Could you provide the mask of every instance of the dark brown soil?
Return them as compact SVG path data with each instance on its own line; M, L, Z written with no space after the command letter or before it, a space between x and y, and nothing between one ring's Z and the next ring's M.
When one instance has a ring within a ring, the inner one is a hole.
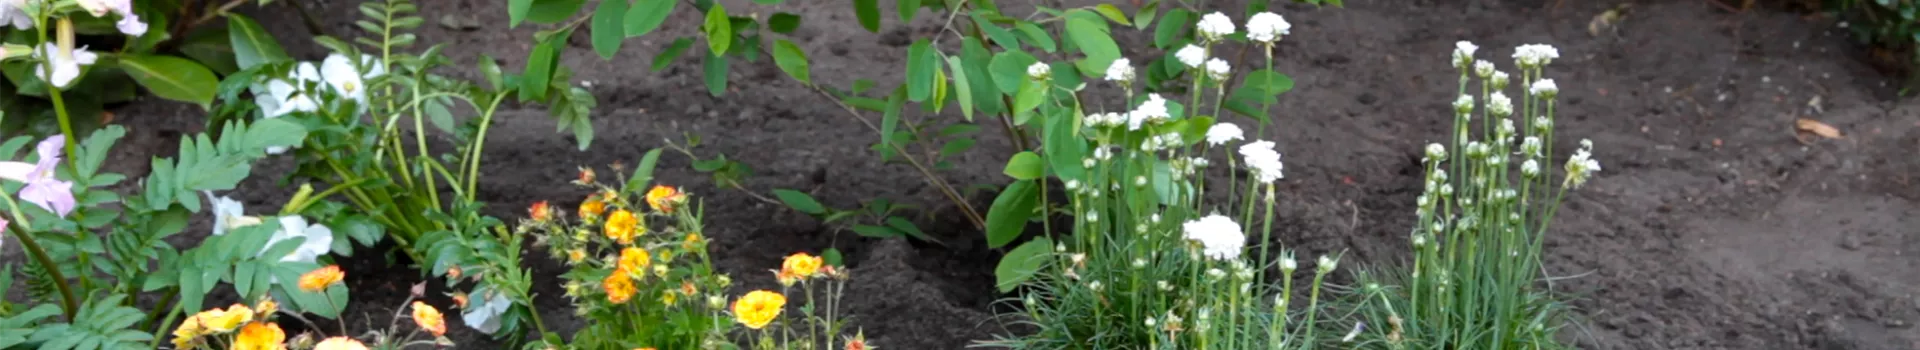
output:
M1565 336L1582 349L1920 349L1919 265L1914 181L1920 178L1920 103L1893 99L1894 90L1835 21L1785 9L1763 7L1735 14L1709 0L1636 1L1618 29L1591 35L1588 21L1617 2L1485 0L1349 1L1348 8L1277 7L1296 27L1279 52L1279 69L1298 80L1265 138L1278 141L1290 169L1277 239L1309 254L1346 249L1362 264L1401 262L1419 176L1414 163L1419 146L1442 137L1455 74L1445 61L1455 39L1482 44L1482 57L1503 58L1519 43L1552 43L1564 54L1548 71L1562 86L1561 150L1590 137L1606 171L1566 203L1548 247L1553 289L1577 297L1578 322ZM707 96L691 59L658 73L647 70L650 57L674 37L697 31L697 19L680 12L657 34L628 42L615 61L601 60L579 41L564 60L601 100L594 119L600 136L589 151L577 151L536 106L507 110L489 141L482 191L496 216L518 218L524 205L539 200L570 202L585 194L564 184L576 167L634 161L664 138L689 133L705 136L708 151L724 153L755 168L749 189L804 189L832 206L847 207L869 198L888 198L933 209L937 217L919 221L947 243L946 247L835 234L809 217L712 185L680 156L663 157L658 180L687 186L705 201L718 263L750 288L770 285L765 272L784 254L835 247L846 251L857 281L847 305L875 344L890 349L956 349L1003 332L992 316L992 267L998 258L909 168L879 163L867 147L878 137L781 75L771 64L735 65L729 96ZM835 85L857 78L898 81L905 41L880 39L937 29L927 15L911 25L897 24L888 0L883 34L861 31L844 2L795 1L771 6L727 0L735 13L798 12L808 21L792 38L813 55L814 76ZM445 13L477 20L485 29L466 33L427 25L420 42L448 44L446 52L462 63L488 53L513 70L523 65L533 28L502 30L507 14L498 0L421 1L430 24ZM144 101L117 112L131 130L124 158L142 165L150 150L171 150L173 137L198 130L203 114L191 106ZM368 251L347 264L355 292L352 324L382 324L418 275L403 266L391 268ZM999 163L1011 150L1004 140L989 139L944 174L956 184L999 183ZM290 165L268 164L235 195L257 205L279 202L288 194L275 177ZM292 14L277 10L260 18L301 58L320 58ZM564 332L581 326L551 280L541 280L539 305L549 326ZM1842 140L1795 135L1795 118L1819 119L1844 131ZM349 3L323 9L329 32L347 33L357 12ZM453 339L467 348L503 348L473 332L454 326ZM540 257L528 266L544 277L560 270ZM1122 46L1145 47L1131 33Z

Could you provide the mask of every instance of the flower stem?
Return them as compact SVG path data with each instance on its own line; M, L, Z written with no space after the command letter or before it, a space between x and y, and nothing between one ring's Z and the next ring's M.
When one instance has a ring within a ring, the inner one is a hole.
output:
M74 319L77 309L77 300L60 269L33 236L31 232L18 221L8 223L9 229L13 231L25 250L34 260L44 268L50 278L55 281L55 286L62 298L62 305L65 317L70 320ZM17 207L9 196L7 202Z

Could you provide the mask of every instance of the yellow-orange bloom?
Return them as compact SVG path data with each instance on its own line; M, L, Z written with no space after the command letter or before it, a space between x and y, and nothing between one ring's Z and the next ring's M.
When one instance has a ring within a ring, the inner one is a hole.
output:
M214 334L230 332L239 328L254 319L254 312L246 306L241 304L235 304L224 310L216 309L202 312L196 316L203 327L210 333Z
M608 301L617 304L622 304L630 300L637 290L632 280L628 275L628 271L621 269L617 269L602 281L603 288L608 296Z
M464 292L456 292L450 297L454 302L456 307L463 309L468 305L469 299L468 295Z
M876 350L877 348L870 346L865 340L863 330L855 336L846 339L846 350Z
M576 264L582 262L585 258L586 254L585 250L578 248L568 250L568 262Z
M314 350L365 350L369 349L362 343L349 337L331 337L320 342L315 346Z
M540 201L531 205L528 210L530 219L536 222L545 222L551 219L551 210L548 201Z
M732 309L737 322L751 329L762 329L782 313L787 298L778 293L764 290L757 290L748 293L734 303Z
M618 269L632 272L645 271L650 267L652 262L648 251L639 247L627 247L622 250L618 259Z
M333 285L341 283L344 278L344 273L338 265L329 265L314 270L302 275L297 283L302 290L309 292L322 292Z
M697 232L694 232L687 235L682 245L683 249L693 250L702 243L704 239L701 234Z
M782 271L800 278L816 276L824 262L823 258L802 252L791 255L785 258L782 264Z
M188 317L173 331L173 343L176 349L183 349L187 348L198 338L208 333L203 324L201 315L197 314Z
M270 296L262 299L254 308L257 318L264 319L276 312L277 312L278 304Z
M670 306L674 305L677 301L677 294L670 292L662 293L661 301L663 305Z
M279 325L271 323L257 322L246 325L236 337L232 346L232 350L281 350L285 349L284 343L286 336Z
M645 198L648 204L655 210L664 213L673 213L677 204L685 199L685 195L672 186L658 185L650 189L646 194Z
M592 168L580 167L577 179L573 182L576 184L583 185L589 185L595 183L596 174Z
M422 302L416 301L412 305L413 310L412 312L413 320L420 328L429 332L436 336L444 336L447 329L442 313L438 310L431 306Z
M597 217L606 211L606 205L600 193L596 193L588 196L579 207L578 212L579 216L584 219Z
M603 232L608 238L613 239L622 244L632 244L633 240L639 233L643 233L639 227L640 223L639 218L629 211L621 209L615 211L609 215L604 225Z
M449 266L446 272L446 277L450 280L455 280L459 279L462 275L463 271L456 265L452 266Z
M696 294L698 290L696 286L690 281L687 281L682 284L680 288L680 292L686 295L691 296Z

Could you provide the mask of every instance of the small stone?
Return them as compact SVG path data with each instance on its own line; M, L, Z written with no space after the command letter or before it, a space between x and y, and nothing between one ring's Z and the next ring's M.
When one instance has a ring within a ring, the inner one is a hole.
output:
M1363 93L1358 96L1356 100L1360 103L1366 105L1372 105L1379 100L1377 96L1371 93Z
M1843 248L1849 250L1859 250L1862 244L1857 234L1848 233L1842 236L1839 245Z

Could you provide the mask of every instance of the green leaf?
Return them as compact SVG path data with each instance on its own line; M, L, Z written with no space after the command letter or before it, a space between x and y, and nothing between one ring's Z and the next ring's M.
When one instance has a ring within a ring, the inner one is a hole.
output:
M1034 215L1034 208L1037 202L1038 186L1031 180L1019 180L1008 185L996 198L989 210L987 217L987 238L990 248L998 248L1010 243L1021 235L1027 223Z
M808 194L792 190L784 189L775 189L772 193L784 203L797 211L813 215L821 215L827 213L827 208Z
M972 89L968 80L965 67L961 61L961 57L955 56L946 57L948 62L947 66L951 72L954 89L957 96L959 106L966 121L973 122L973 106Z
M510 21L510 28L518 26L526 17L532 6L533 0L508 0L508 6Z
M1066 25L1068 38L1087 56L1080 64L1084 67L1097 67L1104 70L1112 61L1121 57L1118 46L1110 36L1109 27L1104 19L1091 12L1083 10L1074 10L1067 13L1067 21Z
M484 54L480 56L477 64L481 72L493 90L501 90L506 88L506 80L503 78L501 70L496 59Z
M1193 13L1186 10L1177 8L1168 11L1161 20L1154 33L1154 46L1163 49L1167 49L1184 42L1183 35L1191 25Z
M1147 29L1153 22L1158 12L1159 2L1151 2L1141 8L1135 13L1133 26L1141 30ZM1257 11L1247 13L1257 13Z
M1022 21L1016 24L1016 28L1026 38L1027 42L1039 48L1045 52L1052 53L1056 51L1057 44L1051 37L1047 31L1035 24L1026 21Z
M586 0L534 0L534 4L527 12L524 20L539 23L558 23L566 20L574 15Z
M559 59L559 52L571 35L571 31L564 31L550 37L536 45L529 55L528 62L520 78L519 99L523 101L545 100Z
M639 0L626 11L624 21L624 31L627 37L641 36L649 33L660 27L672 12L679 1L673 0Z
M210 105L218 86L218 78L206 67L196 62L179 57L150 55L129 55L120 58L120 64L133 79L159 97L179 101L195 103L205 107Z
M917 102L925 100L932 95L934 82L934 71L937 67L937 58L928 40L923 38L915 41L908 50L907 65L907 83L909 100Z
M808 59L804 51L796 45L786 39L778 39L775 44L773 55L779 68L797 80L807 84L811 85L809 64Z
M1042 82L1029 80L1021 85L1021 88L1016 92L1013 112L1016 113L1016 125L1024 125L1027 118L1029 118L1032 111L1043 103L1046 95L1048 91L1048 87Z
M1048 160L1055 177L1065 180L1072 179L1089 179L1085 176L1086 170L1082 160L1086 158L1088 145L1084 138L1076 132L1077 116L1082 113L1077 109L1060 108L1049 114L1044 130L1043 145L1044 158Z
M773 32L783 34L788 34L796 30L801 23L801 17L792 13L782 12L777 12L768 19L768 26Z
M851 229L857 234L865 237L880 238L890 238L903 236L905 233L889 227L869 225L854 225Z
M1017 180L1033 180L1044 176L1045 168L1040 156L1032 151L1023 151L1014 155L1006 162L1003 173Z
M1131 26L1132 24L1128 19L1123 11L1111 4L1103 4L1105 3L1097 5L1094 9L1094 11L1112 21L1124 25Z
M821 256L823 259L825 264L829 266L845 266L843 255L841 251L835 248L827 248L822 251Z
M712 54L704 56L703 62L704 80L709 92L713 96L720 96L727 90L727 83L728 62L722 57Z
M629 191L637 191L642 189L653 181L653 174L656 169L659 158L664 150L661 148L654 148L645 153L627 182L625 186Z
M923 2L920 0L897 0L896 5L899 18L902 23L910 23L918 12Z
M237 54L233 48L230 32L224 29L210 29L193 35L183 42L178 48L182 55L195 60L210 68L216 73L223 75L232 74L240 69L237 62Z
M980 113L987 115L998 115L1006 109L1002 97L1002 93L995 84L989 66L993 58L982 40L972 37L962 38L962 63L967 73L971 90L970 96L974 98L974 107L978 109Z
M1016 50L1020 49L1020 42L1013 33L992 23L983 15L983 11L975 11L971 16L977 28L981 29L994 43L1008 50Z
M1021 51L1009 50L994 55L989 67L992 80L1002 93L1013 94L1020 92L1023 85L1032 79L1027 76L1027 67L1038 62L1033 56Z
M880 20L880 15L877 0L854 0L854 6L857 18L861 26L870 32L877 33L879 28Z
M271 119L261 119L247 126L241 146L243 150L250 152L263 152L268 148L274 146L292 146L300 144L304 139L307 133L306 128L296 122L276 118Z
M950 157L964 152L973 148L977 141L971 138L963 138L950 141L942 145L942 148L940 154L941 157Z
M618 52L625 37L625 31L623 27L623 18L628 10L625 0L606 0L600 2L595 11L591 20L591 36L593 49L604 59L610 59Z
M653 71L658 71L666 67L692 45L693 41L690 37L682 37L675 40L653 58L651 69Z
M897 145L898 139L895 132L898 126L900 115L906 101L906 92L905 87L897 87L893 93L888 98L881 126L882 144L880 148L882 162L888 161L894 153L893 145Z
M1053 243L1045 237L1041 237L1016 247L1001 259L995 270L996 288L1003 293L1011 292L1020 285L1028 281L1045 266L1048 261L1047 257L1052 248Z
M733 39L733 30L725 9L720 3L714 3L712 7L708 10L702 28L712 54L718 56L726 53Z
M903 218L890 216L885 220L888 226L909 236L924 241L933 241L931 237L918 228L914 223Z

